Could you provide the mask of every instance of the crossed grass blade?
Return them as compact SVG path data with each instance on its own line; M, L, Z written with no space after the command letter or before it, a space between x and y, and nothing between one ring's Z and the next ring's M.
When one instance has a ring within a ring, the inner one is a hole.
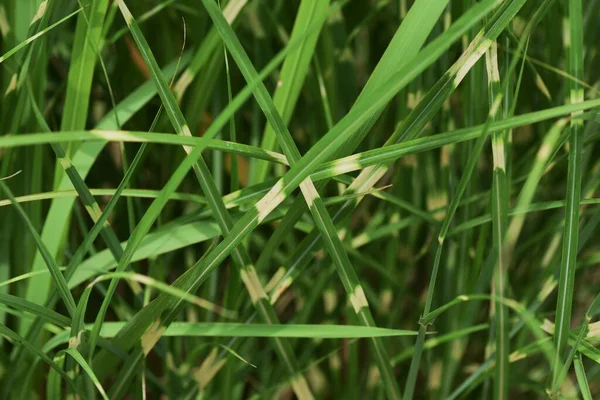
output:
M285 196L280 196L280 191L286 193L291 188L296 186L310 173L299 167L304 162L309 166L317 163L335 151L335 145L344 140L344 134L338 136L332 140L336 127L321 141L325 144L324 151L318 152L319 146L313 147L310 152L320 153L313 158L306 156L300 161L298 166L292 168L288 175L292 177L291 182L287 183L285 177L280 183L281 188L276 186L258 205L256 209L251 211L236 224L230 235L212 251L217 257L210 257L211 253L201 264L202 272L194 283L194 286L202 282L210 271L215 268L218 264L232 248L240 242L244 236L260 222ZM389 97L383 96L368 107L364 107L365 111L360 110L358 124L359 125L368 119L367 111L375 112ZM176 174L183 173L188 170L199 155L201 151L197 146L177 169ZM387 96L391 96L399 88L412 78L412 74L402 75L397 72L396 76L400 80L390 87L386 88ZM422 56L424 60L434 59L439 50L443 52L443 48L433 47ZM352 132L352 124L348 124L348 118L344 124L338 125L338 130L349 136ZM417 74L419 69L406 67L406 69ZM418 64L419 68L424 67L423 60L420 59ZM165 189L169 188L170 184L176 184L172 179ZM295 174L294 169L300 170L302 174ZM271 199L275 200L273 204L269 204ZM456 36L456 30L451 32ZM480 12L478 8L474 13ZM285 188L282 184L287 184Z
M454 71L446 74L431 91L432 99L425 99L420 104L420 108L413 111L388 140L383 148L376 150L384 152L391 145L397 141L406 140L417 135L420 127L424 126L431 114L435 111L436 105L441 106L445 95L450 95L448 91L440 92L439 87L452 83L461 66L468 60L472 53L468 52L463 57L462 61L456 62ZM429 45L426 50L434 51L438 48L448 45L459 37L463 32L467 30L495 6L495 2L482 3L476 8L471 9L445 32L436 42ZM387 169L387 165L374 165L370 168L365 168L348 189L349 193L361 193L361 189L370 190ZM293 262L289 269L293 270L308 261L307 257L318 242L319 234L315 231L308 236L301 247L292 258ZM360 200L358 199L344 204L332 212L334 221L343 221ZM362 169L364 165L356 161L361 157L349 156L347 165L350 170ZM286 275L278 287L288 286L293 279ZM343 164L331 163L337 167L342 167ZM288 222L286 228L290 226L293 220ZM471 51L475 50L477 46L473 45ZM285 218L281 226L286 224Z
M363 103L368 103L373 96L377 96L377 89L381 86L386 84L391 72L400 68L416 55L421 48L443 10L447 1L419 1L414 4L398 29L355 103L353 109ZM287 215L274 232L257 262L257 269L263 270L276 248L281 244L282 238L286 237L290 229L301 217L306 211L306 203L299 197ZM352 137L336 154L341 156L349 154L356 149L371 129L383 111L381 107L368 121L361 126L359 132ZM321 191L325 184L317 185L317 191Z
M360 322L366 326L373 326L374 322L363 289L343 247L323 202L312 181L308 178L300 186L310 211L313 215L314 221L323 235L330 255L334 261L347 294ZM264 85L260 84L254 89L254 94L278 140L285 154L292 166L300 160L301 156L280 114L277 106L270 97ZM249 83L258 78L258 74L251 64L240 43L214 3L208 0L204 4L238 66ZM381 340L373 339L372 343L378 366L381 375L388 395L392 398L400 398L399 389L389 363L389 358ZM270 305L264 289L260 295L262 301ZM302 73L296 78L293 74L290 78L303 81ZM288 103L284 101L280 108L285 107ZM257 297L252 301L258 301Z
M74 203L74 199L57 199L51 203L41 235L42 239L49 251L54 257L58 256L63 236L68 228L68 223L70 219L70 212ZM116 129L115 120L125 123L152 98L156 95L156 90L151 82L146 82L122 101L116 108L112 110L97 124L96 129ZM87 176L94 162L107 142L102 140L89 143L83 143L71 157L72 164L84 180ZM42 276L29 286L37 289L29 294L29 300L42 304L48 297L49 293L48 289L49 285L48 277ZM58 191L73 188L69 176L63 175L53 188ZM166 78L172 77L175 72L176 61L167 66L164 71ZM182 58L182 65L186 65L189 61L189 53ZM38 263L35 270L40 270L44 267ZM1 139L10 139L9 135ZM18 134L15 139L23 136Z
M125 4L121 1L119 7L144 58L146 63L149 67L166 111L178 134L184 136L192 136L173 95L170 91L142 34ZM257 296L264 291L251 264L250 258L241 245L234 253L234 261L240 272L241 277L264 320L269 323L277 323L276 315L268 302L260 300ZM193 168L197 177L223 233L227 234L233 224L222 201L214 181L204 160L200 156ZM296 393L301 398L313 398L304 378L296 373L296 367L291 347L282 340L275 339L275 346L291 376L290 382ZM113 279L109 287L107 296L103 303L91 336L90 345L93 351L109 302L119 280ZM117 269L117 273L125 270L141 237L138 233L144 230L135 229ZM145 333L142 337L144 355L148 353L161 336L157 327ZM184 147L187 153L191 151L189 147ZM156 323L161 323L159 318Z
M0 180L0 188L11 201L21 219L33 237L39 252L55 284L59 294L70 315L74 313L76 308L74 299L69 289L64 276L56 262L46 247L40 236L33 225L30 219L20 204L16 200L12 192L8 186L4 181Z

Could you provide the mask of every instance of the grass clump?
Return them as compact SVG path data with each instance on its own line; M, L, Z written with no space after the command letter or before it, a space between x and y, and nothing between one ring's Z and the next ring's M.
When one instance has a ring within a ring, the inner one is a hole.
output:
M596 0L541 1L513 0L292 0L159 0L8 0L0 6L2 99L0 103L0 389L2 398L302 398L495 398L594 398L600 391L598 248L600 163L596 161L599 117Z

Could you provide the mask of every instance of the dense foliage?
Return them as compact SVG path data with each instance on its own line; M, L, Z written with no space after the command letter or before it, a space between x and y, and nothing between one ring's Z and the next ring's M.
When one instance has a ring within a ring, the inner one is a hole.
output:
M600 327L599 160L600 16L596 0L10 0L0 2L0 180L0 389L2 398L164 398L183 399L298 398L418 398L447 399L592 398L600 396Z

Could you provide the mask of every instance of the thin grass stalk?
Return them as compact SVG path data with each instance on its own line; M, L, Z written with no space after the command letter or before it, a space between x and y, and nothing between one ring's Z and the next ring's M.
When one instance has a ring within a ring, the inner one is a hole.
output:
M556 329L554 340L556 351L556 358L552 367L552 387L556 382L566 349L566 344L570 327L579 232L579 213L581 197L582 161L582 147L584 138L583 121L572 118L570 126L568 168L564 232L563 237L555 321ZM583 79L583 43L582 4L581 0L569 0L568 17L564 22L564 45L569 58L568 63L569 71L576 79ZM578 103L584 101L584 91L577 82L571 80L569 90L571 103Z
M220 375L220 382L222 386L224 399L230 399L234 396L233 392L235 388L233 384L233 367L230 365L225 365ZM241 279L231 280L224 295L224 302L226 307L234 307L241 288ZM236 154L230 155L230 191L233 192L237 191L239 187L239 179L238 158ZM223 45L224 60L227 85L227 94L228 104L231 104L233 98L231 76L227 47ZM230 117L229 132L229 140L236 143L235 114ZM214 273L213 279L217 280L219 275ZM219 8L222 8L219 0Z
M239 180L238 159L237 155L233 154L230 158L230 191L234 192L239 189ZM224 57L226 70L227 84L228 105L232 103L233 95L232 97L231 75L229 67L229 58L226 49L224 45ZM236 135L235 116L233 114L230 119L229 130L229 140L235 144L237 140Z
M508 198L506 168L506 131L501 131L492 135L493 174L492 203L493 245L496 259L496 264L492 286L494 296L505 297L507 273L507 267L506 250L504 242L506 227L508 223ZM492 308L495 330L494 334L495 342L495 370L494 399L506 399L508 395L508 357L510 353L508 335L508 311L500 302L496 301ZM500 86L500 80L497 53L497 45L495 41L486 54L486 62L488 77L488 86L490 102L490 107L498 107L497 111L493 113L492 121L502 113L502 98L499 92ZM497 103L499 97L501 101Z
M583 318L583 322L579 328L579 332L570 352L569 352L566 360L561 367L556 380L553 384L551 391L551 397L557 397L560 389L567 375L575 356L578 354L578 349L583 339L587 337L589 332L589 327L592 319L600 310L600 294L597 294L593 301L591 303ZM572 336L573 334L570 330L569 335ZM556 335L556 325L554 331ZM578 377L577 376L579 382L579 375Z
M24 41L15 46L0 56L0 64L7 60L19 51L27 46L33 42L41 38L46 34L55 28L67 21L71 18L77 15L83 8L79 8L71 13L52 24L42 29L40 29L33 35L29 37ZM46 5L44 12L41 17L40 15L41 22L38 23L40 28L46 25L42 18L47 14L49 18L51 14L52 9L48 9ZM31 22L35 23L36 21Z
M585 400L591 400L593 399L585 371L582 360L581 356L578 352L575 356L574 361L576 376L582 398Z

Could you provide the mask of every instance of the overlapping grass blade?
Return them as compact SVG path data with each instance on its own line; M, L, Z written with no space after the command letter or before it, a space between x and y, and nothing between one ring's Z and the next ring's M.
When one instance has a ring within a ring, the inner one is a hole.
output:
M0 303L22 311L25 311L35 315L47 321L63 327L70 325L70 318L64 316L50 309L28 301L19 297L4 293L0 293Z
M76 389L70 377L65 373L63 369L59 366L49 357L35 345L27 341L22 337L4 325L0 323L0 335L8 338L17 343L21 344L26 350L34 355L43 361L47 364L63 378L71 388Z
M426 100L421 103L421 108L410 113L416 121L407 118L386 143L390 145L399 140L416 136L420 130L427 122L429 113L433 113L435 107L430 103L441 105L444 100L444 95L449 95L450 92L440 92L440 86L451 84L460 67L472 53L468 52L455 65L455 69L445 75L430 92L434 98L430 101ZM480 18L481 18L495 6L494 2L480 3L476 9L472 9L445 32L438 40L443 43L459 36L462 29L467 29ZM387 170L387 165L378 165L365 169L348 189L352 193L360 193L362 184L368 191ZM303 262L308 262L306 256L311 254L311 248L318 243L318 234L314 232L305 239L304 244L292 257L294 261L290 269L294 269ZM338 208L333 214L334 221L344 220L358 201L351 201ZM357 167L356 157L350 155L348 164L353 164L352 170L360 169L365 166ZM290 278L285 276L285 285L289 284ZM427 49L435 49L433 42ZM471 52L475 50L476 46L472 46ZM378 150L384 151L388 146ZM425 114L422 110L428 110Z
M0 5L0 33L6 58L1 58L0 177L15 195L0 200L0 324L17 335L0 334L0 397L140 397L158 395L168 398L387 397L385 390L402 382L404 398L594 397L599 364L600 300L592 284L600 251L594 239L600 224L600 163L595 156L599 137L596 38L600 29L592 23L599 0L592 0L576 13L568 10L581 2L470 0L359 1L205 0L197 8L184 1L163 0L155 4L104 0L7 0ZM81 86L90 102L80 109L84 124L77 129L48 129L66 123L65 102L80 83L66 78L84 49L103 69L81 72ZM37 253L35 240L14 207L21 205L78 304L72 316L50 271ZM378 327L420 327L417 333L358 326L354 283L359 284ZM579 326L561 331L556 296L559 280ZM161 72L154 59L168 62L177 56L183 19L185 53L181 78L174 61ZM572 198L574 163L582 173L577 207ZM566 274L561 242L570 240L573 268ZM567 226L573 219L568 210L577 211L577 246ZM573 151L571 126L580 131L580 148ZM572 89L583 90L588 101L570 101ZM137 17L127 24L122 17L125 3ZM382 375L373 356L393 366ZM97 240L109 221L112 240ZM102 303L106 323L92 323ZM100 28L97 42L88 39L92 24ZM90 10L106 3L95 23ZM109 281L121 282L114 294L107 292ZM79 19L77 32L73 19L63 20L73 10ZM486 89L485 53L492 86ZM55 162L57 153L72 169ZM167 81L178 82L172 96ZM573 56L584 68L574 71ZM559 334L565 344L558 356ZM366 347L383 339L385 346Z
M71 209L75 199L57 199L51 203L41 235L42 240L46 245L51 255L57 258L61 243L67 228ZM156 94L156 90L151 82L146 82L121 102L115 109L110 112L97 124L96 129L117 129L115 123L118 113L118 120L122 123L126 122ZM107 142L103 140L82 144L71 158L74 167L84 180L87 176L94 162ZM28 299L39 304L43 303L48 297L49 282L48 277L40 276L31 283L29 287L37 287L34 292L28 291ZM54 185L55 190L73 189L70 179L64 174L58 183ZM176 61L166 67L164 73L167 78L172 77L175 72ZM33 271L43 270L43 264L36 263ZM182 65L186 65L189 60L189 54L182 59ZM13 138L28 137L19 135ZM1 139L10 139L10 135Z
M0 187L4 193L11 201L18 214L34 239L39 252L56 286L56 288L66 307L70 315L74 314L76 307L75 302L65 279L56 262L45 245L23 208L16 200L12 192L5 182L0 180Z
M418 1L411 7L410 11L398 29L352 108L354 109L361 104L368 103L371 96L377 96L377 92L380 87L386 84L391 71L399 69L415 56L421 48L443 10L447 1ZM306 211L306 204L299 198L291 208L291 212L287 214L270 239L257 262L257 268L262 269L284 237L288 234L290 227L294 225ZM353 138L343 145L337 153L339 155L347 155L356 149L371 129L383 111L383 106L363 124ZM318 184L317 191L321 191L325 184Z
M433 42L413 61L397 72L384 88L381 88L380 96L373 102L355 109L350 113L337 125L293 167L257 205L255 209L248 212L234 227L231 234L226 237L224 241L215 248L213 257L208 257L205 261L206 272L211 271L243 238L247 234L277 206L295 188L306 178L319 163L331 156L335 151L352 133L401 88L437 57L452 41L459 37L462 29L468 29L476 16L482 17L494 2L487 2L471 11L458 21L458 27L449 30L447 36ZM174 175L177 176L189 170L203 148L196 147L180 165ZM162 191L167 194L174 189L169 186L175 186L177 181L172 179ZM203 273L202 280L207 275Z
M119 2L119 7L146 62L152 72L152 76L166 111L178 134L191 137L191 133L176 103L173 95L169 90L167 85L145 40L128 9L123 2ZM241 277L264 320L269 323L276 323L277 319L276 315L268 302L259 300L258 295L264 291L252 266L249 256L242 247L235 251L234 258L236 264L240 271ZM227 234L233 224L220 197L219 192L204 160L200 156L193 168L219 224L223 234ZM296 368L291 347L281 340L276 340L275 344L280 356L291 374L291 383L298 396L302 398L311 398L310 390L302 375L296 376ZM101 307L91 338L91 348L93 348L107 308L118 281L113 279L109 287L107 296ZM136 228L121 260L116 272L122 272L127 266L135 250L136 244L136 234L143 231ZM151 331L145 333L141 340L147 344L143 349L146 355L161 336L155 332ZM184 148L188 154L191 150L185 146ZM158 320L158 324L162 323Z
M72 348L69 348L63 351L73 358L81 367L85 373L89 378L97 389L103 399L108 400L107 394L91 368L80 353L76 349Z
M287 175L290 180L285 177L261 202L235 225L230 234L203 260L199 264L200 273L194 281L189 283L189 288L197 287L218 264L244 237L252 229L280 202L291 189L297 187L301 181L310 174L310 169L334 153L336 148L345 141L345 135L350 136L356 128L378 109L401 87L444 51L444 47L438 47L439 43L445 43L446 47L452 42L452 38L460 37L460 29L468 27L474 15L483 15L483 6L465 16L459 23L460 28L450 29L445 41L435 41L419 56L413 62L408 64L394 75L394 80L382 90L383 95L374 102L354 110L354 115L350 114L321 140L321 146L315 146L310 150L311 156L305 156ZM167 196L176 188L183 176L194 164L196 160L200 156L203 146L198 146L189 154L179 166L161 193ZM158 199L150 207L147 215L151 215L161 209L164 199ZM144 217L139 225L148 224L151 220L144 221ZM270 199L274 199L274 204L270 204ZM181 278L187 278L185 273ZM208 138L206 133L203 139ZM488 8L491 4L485 4ZM142 228L147 230L149 226Z
M170 195L175 189L181 181L185 173L190 169L201 152L206 146L209 141L227 121L230 116L247 98L251 93L251 89L259 82L254 82L241 92L236 97L232 103L218 117L198 143L198 148L194 149L195 155L186 157L183 164L179 166L157 199L152 204L147 212L140 222L140 226L147 232L155 219L158 212L164 205ZM262 71L259 78L262 79L268 74L282 61L286 54L300 44L300 41L295 43L289 43L284 50L277 55ZM133 329L137 329L140 334L144 332L150 325L151 320L143 313L138 313L139 321L132 325ZM188 288L200 282L190 282L190 277L186 274L173 284L181 288ZM135 335L124 335L123 341L125 348L130 348L135 343L130 341ZM149 315L153 315L156 309L164 310L164 304L148 311ZM192 269L190 273L196 273L196 270ZM183 286L184 283L189 286ZM104 361L99 364L104 364Z
M443 249L443 245L451 222L455 214L461 199L466 189L486 140L486 133L492 120L496 118L508 82L506 78L502 89L495 94L481 135L476 141L466 167L458 184L456 192L449 206L443 222L438 234L438 241L435 252L432 272L430 278L427 297L424 308L424 316L428 313L433 301L433 296ZM408 392L412 398L416 381L424 338L427 329L426 325L421 324L416 346L415 356L411 362L411 368L407 382ZM485 25L494 27L497 22L496 17L503 19L509 3L504 3L493 18ZM534 27L544 11L535 15L528 25L529 31ZM514 58L506 74L508 78L517 64L518 58ZM500 31L495 31L485 49L486 51L500 33ZM517 52L522 51L526 42L522 39ZM514 17L516 13L507 15L509 19L503 21L505 25ZM540 10L544 10L551 1L549 0L541 5ZM481 34L485 35L490 32L485 27ZM523 36L527 39L528 32Z
M343 247L323 202L310 178L303 182L300 186L310 211L316 224L323 235L330 255L338 269L338 273L359 320L364 326L373 326L374 322L363 289ZM292 166L300 160L301 156L280 114L277 106L270 97L264 85L260 84L254 89L254 94L278 140L282 149ZM215 5L212 1L206 0L204 4L233 57L248 82L258 79L258 74L250 62L241 45ZM374 339L372 342L375 355L384 386L390 398L400 398L400 392L390 365L387 353L381 341ZM293 80L289 85L301 84L303 73L298 76L291 71L289 79ZM284 96L280 107L285 111L288 106L293 106L293 98L289 104ZM253 302L262 301L269 304L265 291L261 292L262 299L254 298ZM295 96L290 92L289 96ZM292 61L297 64L298 60Z
M24 48L34 41L41 37L45 34L57 27L79 13L82 9L81 7L75 11L62 18L56 22L41 30L26 40L20 43L0 56L0 64L8 59L20 50Z
M324 24L330 0L305 0L300 3L290 40L303 40L302 45L288 55L283 63L279 76L280 85L278 85L273 95L273 102L285 124L289 123L295 106L304 82L319 36L319 31L310 29L311 22ZM273 125L268 123L263 134L260 147L267 150L275 150L276 136ZM254 164L250 183L259 183L266 180L268 164L264 162L258 162Z

